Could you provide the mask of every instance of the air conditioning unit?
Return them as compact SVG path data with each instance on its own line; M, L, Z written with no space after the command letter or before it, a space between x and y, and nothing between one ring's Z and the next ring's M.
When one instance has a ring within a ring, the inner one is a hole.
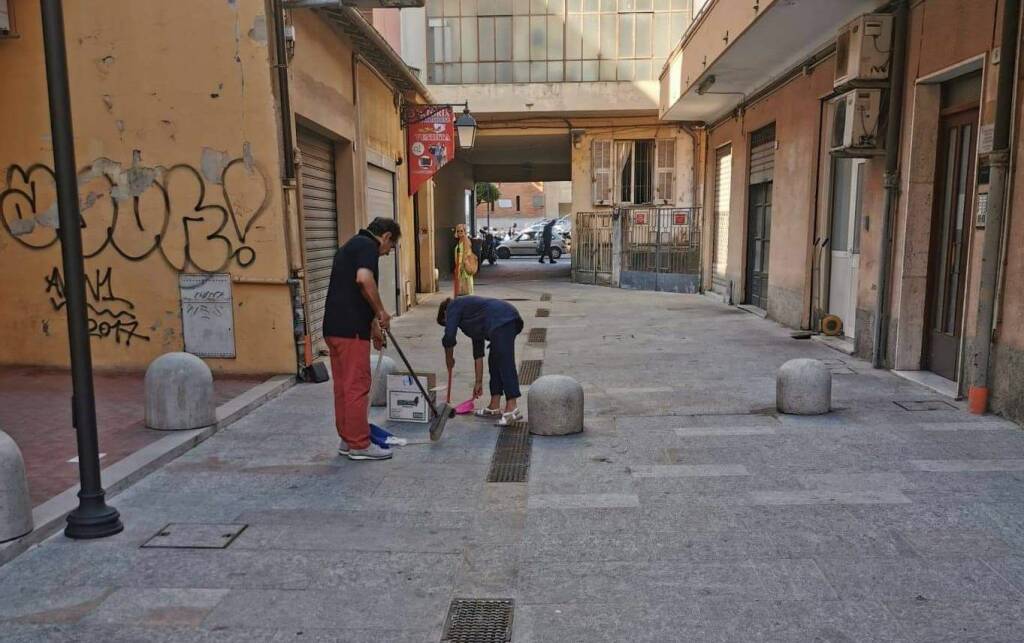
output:
M836 40L836 64L834 82L834 87L840 87L853 81L875 81L888 79L890 70L893 26L892 16L888 14L866 14L857 18L839 30Z
M0 37L9 35L11 31L11 27L10 12L8 4L8 0L0 0Z
M836 155L856 157L867 157L883 154L882 111L881 89L856 89L843 94L830 101L829 108L832 125L830 141L830 151Z

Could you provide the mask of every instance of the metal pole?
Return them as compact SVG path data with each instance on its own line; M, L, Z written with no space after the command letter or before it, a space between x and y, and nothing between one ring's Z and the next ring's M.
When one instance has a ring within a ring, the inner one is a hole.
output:
M989 154L990 176L988 210L981 259L979 292L975 336L971 345L968 365L968 394L969 410L976 414L984 414L988 408L990 388L990 364L996 295L1004 217L1007 210L1011 142L1010 138L1013 112L1020 12L1019 0L1006 0L1003 5L1003 19L992 152Z
M89 332L85 300L84 262L82 248L76 165L75 160L63 16L61 0L41 0L41 8L55 173L59 214L59 226L64 274L64 287L68 322L73 393L73 423L76 429L80 477L79 506L68 515L65 535L75 539L98 538L118 533L124 529L117 510L105 504L105 493L101 485Z

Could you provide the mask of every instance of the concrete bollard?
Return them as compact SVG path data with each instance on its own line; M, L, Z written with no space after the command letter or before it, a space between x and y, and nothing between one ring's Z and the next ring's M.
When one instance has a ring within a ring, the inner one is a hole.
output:
M387 407L387 376L397 372L397 364L393 359L385 355L381 357L381 365L378 373L377 367L378 355L375 353L370 356L371 377L375 377L372 389L370 393L371 406L378 407Z
M19 448L12 438L4 432L0 430L0 542L4 542L24 536L33 530L32 504L26 476L23 458Z
M567 435L583 431L584 397L582 386L574 379L563 375L544 375L530 385L527 396L527 402L530 432L537 435Z
M162 355L151 363L145 374L145 420L148 427L160 430L190 430L215 424L216 420L212 372L203 360L189 353L177 352Z
M831 372L826 365L816 359L795 359L787 362L780 368L777 377L777 408L780 413L795 415L818 415L830 412L831 394Z

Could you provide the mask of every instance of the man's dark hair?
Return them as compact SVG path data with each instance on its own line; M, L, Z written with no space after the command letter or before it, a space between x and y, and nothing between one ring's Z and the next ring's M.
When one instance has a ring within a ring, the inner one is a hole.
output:
M400 225L393 219L382 217L377 217L367 225L367 231L378 237L382 236L385 233L391 232L393 242L397 241L401 235Z
M446 325L446 315L447 309L452 300L451 298L447 298L441 302L438 309L437 322L439 325L444 326Z

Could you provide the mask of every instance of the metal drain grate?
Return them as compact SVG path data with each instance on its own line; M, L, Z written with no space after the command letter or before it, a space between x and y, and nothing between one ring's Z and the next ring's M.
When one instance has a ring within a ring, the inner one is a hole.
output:
M499 435L495 448L487 481L493 483L517 483L526 482L528 476L532 439L526 422L517 422L511 426L503 429Z
M542 360L523 360L520 365L518 377L520 385L527 385L531 384L539 378L541 374L543 364Z
M931 411L957 409L956 405L940 400L925 400L921 401L894 401L895 404L907 411Z
M550 310L545 308L538 308L536 312L536 317L549 317L550 315Z
M530 299L526 298L504 298L503 301L512 302L521 302L530 301Z
M547 328L539 327L530 329L528 336L528 343L533 344L541 344L546 343L547 333Z
M442 643L506 643L511 640L514 604L511 599L453 599L446 620Z
M549 293L542 293L540 297L540 301L551 301L552 295Z
M184 523L169 523L140 547L145 548L219 549L227 548L246 528L246 524L185 523Z

